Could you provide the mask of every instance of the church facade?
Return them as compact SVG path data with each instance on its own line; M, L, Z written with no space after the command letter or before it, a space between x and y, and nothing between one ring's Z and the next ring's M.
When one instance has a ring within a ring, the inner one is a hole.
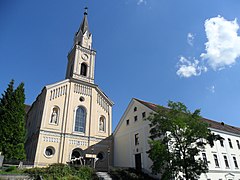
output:
M101 90L94 82L95 59L96 51L92 49L92 35L90 32L87 17L87 12L85 12L84 17L79 29L75 35L74 39L74 43L72 48L68 55L68 62L65 80L49 85L45 86L32 105L30 110L28 111L26 124L27 130L27 139L25 147L27 152L27 160L31 162L36 166L45 166L54 163L71 163L86 164L90 163L94 165L105 166L110 157L109 153L111 150L111 141L112 119L112 109L113 103Z

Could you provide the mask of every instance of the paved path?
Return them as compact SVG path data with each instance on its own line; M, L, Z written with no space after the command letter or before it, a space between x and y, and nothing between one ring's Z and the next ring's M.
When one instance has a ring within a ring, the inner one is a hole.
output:
M100 180L112 180L112 179L107 172L96 172L96 173Z

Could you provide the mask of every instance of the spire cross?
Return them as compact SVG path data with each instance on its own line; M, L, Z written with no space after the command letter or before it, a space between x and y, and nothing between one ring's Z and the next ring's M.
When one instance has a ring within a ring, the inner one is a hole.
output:
M87 15L88 7L83 8L85 9L84 15Z

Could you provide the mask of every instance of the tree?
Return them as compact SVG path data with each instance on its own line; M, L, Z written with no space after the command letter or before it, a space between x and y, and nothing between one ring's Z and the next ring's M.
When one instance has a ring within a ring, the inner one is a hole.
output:
M149 158L153 161L152 170L155 173L161 173L162 178L163 180L176 179L184 179L188 180L193 179L197 179L202 173L206 173L208 170L208 166L199 156L199 152L203 150L206 144L210 144L212 147L214 141L222 138L216 135L212 134L208 128L208 124L202 121L200 114L200 110L195 110L192 114L183 103L169 101L168 108L166 108L159 106L157 112L153 113L147 118L150 122L150 138L149 145L150 143Z
M24 89L24 85L22 82L15 90L14 87L14 80L11 80L11 81L8 86L8 87L2 96L0 100L0 125L1 123L0 130L0 150L3 154L5 157L5 159L11 159L22 160L26 158L24 147L26 129L25 131L25 104L24 106L25 98Z

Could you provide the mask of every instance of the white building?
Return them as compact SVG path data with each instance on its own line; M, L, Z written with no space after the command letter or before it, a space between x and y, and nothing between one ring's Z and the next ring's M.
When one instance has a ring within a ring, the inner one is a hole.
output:
M114 166L119 167L131 167L142 170L149 173L151 172L151 167L152 163L148 156L147 151L149 150L148 137L150 136L149 132L150 128L149 126L149 122L144 120L151 112L155 112L157 108L157 105L152 103L147 102L136 99L132 99L127 108L116 128L113 133L114 143ZM218 134L224 138L222 142L217 141L212 148L208 145L206 146L205 151L201 153L202 158L208 162L209 168L209 172L206 174L202 174L200 179L205 180L240 180L240 134L240 129L238 128L214 121L206 119L202 119L209 124L211 130L214 134Z

